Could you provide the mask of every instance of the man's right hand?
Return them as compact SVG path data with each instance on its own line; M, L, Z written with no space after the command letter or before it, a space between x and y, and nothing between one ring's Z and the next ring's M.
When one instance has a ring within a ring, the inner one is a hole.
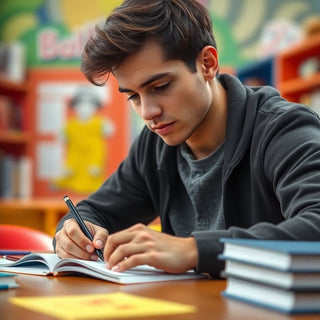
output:
M94 252L95 249L103 249L107 240L108 235L109 235L107 230L101 227L85 221L85 223L93 237L93 241L87 238L81 230L75 219L69 219L64 222L62 229L57 232L55 236L56 244L55 251L60 258L75 258L87 260L98 260L98 256Z

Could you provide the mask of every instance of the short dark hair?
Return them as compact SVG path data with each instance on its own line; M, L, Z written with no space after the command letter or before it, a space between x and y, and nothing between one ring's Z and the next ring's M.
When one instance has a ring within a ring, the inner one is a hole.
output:
M183 61L192 72L196 72L196 59L201 50L207 45L211 45L217 48L216 42L213 33L211 19L207 9L196 0L125 0L119 7L115 8L102 27L96 26L95 35L90 38L86 45L82 56L81 69L87 79L96 85L102 85L107 81L105 77L122 64L125 59L139 51L147 40L151 39L154 40L162 46L166 60L179 59Z

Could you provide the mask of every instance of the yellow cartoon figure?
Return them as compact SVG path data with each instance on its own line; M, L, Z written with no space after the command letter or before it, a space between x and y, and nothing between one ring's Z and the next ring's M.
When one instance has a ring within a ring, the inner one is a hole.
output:
M99 187L105 179L104 174L104 168L108 152L106 144L106 137L111 136L114 132L114 124L97 112L102 106L101 101L97 94L88 88L81 88L74 96L70 102L70 106L74 111L74 115L66 123L63 134L65 141L65 164L63 176L56 181L55 185L60 188L63 188L80 193L91 193Z

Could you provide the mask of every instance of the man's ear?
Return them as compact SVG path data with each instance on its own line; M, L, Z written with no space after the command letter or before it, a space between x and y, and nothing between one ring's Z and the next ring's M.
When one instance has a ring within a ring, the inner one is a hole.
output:
M213 79L217 73L219 68L218 57L217 50L212 46L207 45L203 48L200 53L198 57L198 62L201 67L202 72L204 77L204 79L208 81Z

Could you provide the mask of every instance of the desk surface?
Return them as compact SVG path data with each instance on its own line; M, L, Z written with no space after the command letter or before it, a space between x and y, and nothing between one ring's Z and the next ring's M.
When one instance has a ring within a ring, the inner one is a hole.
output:
M121 285L109 283L101 280L72 277L51 277L41 276L19 275L16 279L20 286L19 288L7 290L0 290L0 306L1 320L14 320L18 319L29 320L38 320L55 319L42 314L33 312L11 304L8 300L11 297L34 296L47 296L81 294L90 294L118 292L123 292L151 298L156 298L174 302L178 302L193 305L197 307L197 312L192 314L175 315L174 320L204 320L208 319L229 320L255 320L259 319L270 320L314 320L319 319L319 315L308 315L290 316L284 315L223 298L220 294L225 287L226 282L223 280L192 280L169 282L129 285ZM172 316L147 317L155 320L166 319L172 319Z

